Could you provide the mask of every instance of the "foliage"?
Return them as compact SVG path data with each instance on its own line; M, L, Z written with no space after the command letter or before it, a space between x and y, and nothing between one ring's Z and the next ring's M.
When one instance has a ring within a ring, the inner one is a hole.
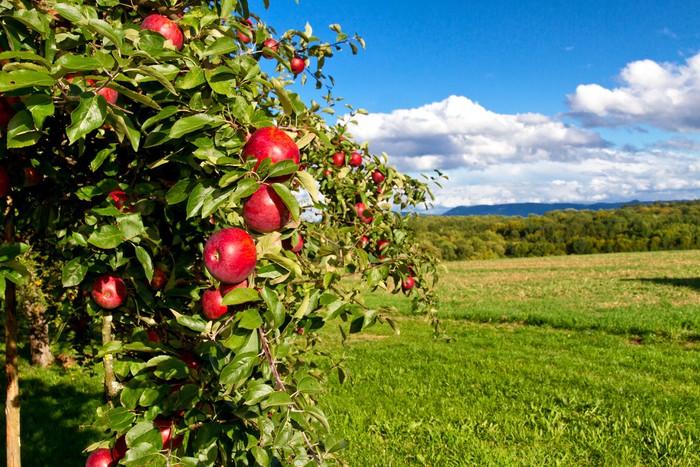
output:
M90 299L90 285L105 273L125 280L128 299L113 314L116 340L106 340L96 357L115 358L114 367L121 389L115 401L99 409L95 427L105 433L104 440L88 448L111 447L123 436L129 449L120 462L127 465L164 465L178 460L183 465L323 464L339 446L315 401L327 375L310 358L317 329L338 318L346 332L357 332L384 318L383 308L370 308L344 280L350 273L359 275L372 287L400 293L403 279L414 275L419 286L411 292L420 311L434 312L432 286L436 280L433 259L416 245L407 231L407 220L392 210L427 201L429 187L388 167L384 158L371 155L351 140L346 128L355 111L339 125L329 126L319 112L332 112L336 99L327 94L325 108L313 101L308 107L289 87L294 80L288 69L292 57L315 58L316 69L307 73L319 87L333 80L322 72L325 61L345 44L355 51L365 43L334 26L335 42L322 42L310 29L281 33L277 50L261 45L276 33L249 10L246 1L198 2L143 2L129 5L108 0L93 2L70 1L58 3L2 2L0 93L13 114L4 133L3 162L14 183L10 198L19 236L53 264L61 264L65 303L75 316L87 316L96 329L103 318L108 330L113 315ZM221 285L202 264L203 244L212 233L228 226L245 227L242 205L263 184L270 184L293 219L280 230L255 236L258 264L246 287L226 294L225 302L235 308L223 318L212 322L201 317L201 292ZM241 153L254 130L275 125L291 136L302 153L301 164L251 160ZM139 26L145 16L156 12L168 17L163 20L183 32L185 45ZM363 164L327 172L331 155L338 151L363 151ZM311 207L323 213L320 223L303 222L302 210ZM300 234L306 242L299 255L283 245ZM363 201L374 216L370 221L355 214L355 203ZM155 424L170 425L173 444L165 443ZM263 54L276 62L274 73L262 71ZM311 205L300 206L294 191L306 191ZM392 246L379 254L375 242L390 237ZM372 170L380 170L387 178L380 185L371 181ZM162 286L152 285L157 274L165 276ZM356 242L363 233L371 239L367 245Z
M456 217L419 217L410 224L417 237L421 239L424 247L445 260L485 259L505 257L522 257L621 252L694 249L700 248L700 202L674 202L631 206L613 210L599 211L554 211L543 216L515 217L490 216Z

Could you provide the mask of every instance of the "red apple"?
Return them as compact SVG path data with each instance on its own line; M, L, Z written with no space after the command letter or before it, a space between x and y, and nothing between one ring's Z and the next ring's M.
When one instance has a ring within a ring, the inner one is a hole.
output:
M376 185L377 184L381 184L385 179L385 177L380 170L375 170L372 174L372 178Z
M7 170L4 166L0 166L0 197L4 197L9 193L10 187L10 181L9 176Z
M114 460L117 461L124 457L128 448L126 443L125 436L123 435L118 438L111 452Z
M175 449L181 445L182 441L182 436L177 437L173 438L172 436L174 429L174 423L172 420L165 418L158 417L153 421L154 425L159 431L161 436L163 448L167 450Z
M228 312L228 306L222 303L223 298L220 289L208 289L203 293L201 302L202 306L202 312L205 317L210 320L217 320Z
M361 166L363 161L362 154L356 151L351 154L349 162L349 165L354 166L352 167L357 167Z
M261 162L265 159L269 159L272 164L287 160L291 160L296 164L300 164L300 154L299 149L294 140L283 131L275 127L265 127L257 130L251 135L243 149L243 155L247 158L256 158L257 162L253 170L257 169ZM291 175L279 178L288 179Z
M374 219L370 216L366 216L367 209L364 203L363 202L359 202L355 204L355 211L357 215L363 223L370 224L373 220Z
M244 23L244 27L247 31L245 33L241 31L237 31L237 37L242 43L247 44L251 42L252 38L252 30L253 22L249 19L244 19L240 22Z
M156 266L153 273L153 276L150 283L151 287L155 290L159 290L163 289L166 284L168 280L168 276L166 271L160 266Z
M412 289L415 285L415 279L411 276L407 276L402 282L402 288L404 291L408 291Z
M306 63L304 59L298 56L296 56L291 59L290 64L291 71L296 75L297 75L303 72L306 66Z
M278 41L272 38L267 38L263 43L263 47L271 50L269 51L263 50L263 56L266 58L272 58L275 56L270 53L270 51L277 53L279 49L279 45Z
M152 342L153 343L159 343L161 340L160 336L156 330L152 329L148 329L146 332L148 341Z
M326 169L323 171L323 175L326 177L330 177L332 175L332 171L330 169Z
M184 351L180 353L180 358L191 370L198 370L200 366L200 363L196 356L190 351Z
M97 278L92 287L91 295L94 301L102 308L111 310L121 306L124 302L127 296L127 290L124 281L119 277L109 274L105 274Z
M35 167L29 166L24 168L24 187L32 187L37 185L41 183L43 177L39 171Z
M358 243L359 243L360 248L366 248L370 241L370 238L366 235L362 235Z
M296 243L292 244L295 238L295 236L293 235L283 241L283 246L287 249L295 253L299 253L303 249L304 241L302 235L297 232L296 234Z
M98 90L97 94L103 97L108 103L112 105L116 104L119 95L117 91L110 88L106 87Z
M243 215L246 225L249 229L259 233L267 233L279 230L289 222L290 214L288 209L284 203L271 186L263 184L259 188L245 203L243 209Z
M381 252L387 248L390 244L390 241L386 240L387 239L382 239L377 242L377 249L380 253Z
M6 98L0 98L0 128L6 128L9 122L15 114L15 111Z
M332 163L337 167L342 167L345 165L346 157L345 153L343 152L336 152L332 157Z
M128 201L128 197L124 191L118 190L113 190L107 195L111 198L115 205L117 209L121 211L125 205Z
M155 32L161 35L168 41L178 50L179 50L183 47L184 37L182 32L177 24L165 16L158 14L151 14L146 17L141 24L141 28Z
M255 243L247 232L238 228L227 228L214 233L208 240L204 249L204 258L205 266L212 276L223 283L240 283L254 271L257 260Z
M111 450L106 448L101 448L92 452L88 458L85 465L87 467L112 467L115 463L115 459L113 458Z

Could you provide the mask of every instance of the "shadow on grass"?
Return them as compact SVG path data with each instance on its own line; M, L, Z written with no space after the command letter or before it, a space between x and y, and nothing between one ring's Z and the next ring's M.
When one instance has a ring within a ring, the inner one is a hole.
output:
M700 292L700 278L669 278L665 277L663 278L647 278L625 279L622 280L626 281L630 281L646 283L651 283L676 287L683 287L692 289L696 291Z
M82 450L99 437L88 425L92 420L96 407L102 403L101 391L88 387L78 388L67 381L62 381L49 385L46 381L32 375L20 379L21 403L22 466L79 466L85 464L85 457ZM0 438L0 455L4 462L5 444L5 436ZM3 395L0 407L4 411L5 381L3 377L0 385Z

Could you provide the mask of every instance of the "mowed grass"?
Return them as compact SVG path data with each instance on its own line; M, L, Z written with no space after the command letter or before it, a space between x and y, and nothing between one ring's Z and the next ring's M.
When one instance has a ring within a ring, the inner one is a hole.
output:
M377 326L342 343L333 327L321 333L321 348L344 360L351 377L343 386L334 379L321 401L336 434L348 440L349 447L338 455L351 466L564 465L700 465L700 251L586 256L447 263L439 293L443 301L440 312L444 330L451 340L436 339L424 318L410 315L406 298L378 293L367 296L370 304L396 306L401 335L395 335L388 327ZM100 377L85 370L36 370L23 367L23 461L26 466L76 466L85 463L81 450L98 436L87 427L101 398Z
M323 401L336 431L351 443L342 457L353 465L700 465L700 348L697 342L700 319L700 251L586 256L448 263L441 286L443 328L452 341L434 340L430 327L419 318L398 314L401 336L381 327L353 337L343 347L334 333L324 334L324 345L338 355L344 354L353 379L341 386L336 381ZM394 305L407 314L409 303L394 296L374 294L367 299L375 305Z

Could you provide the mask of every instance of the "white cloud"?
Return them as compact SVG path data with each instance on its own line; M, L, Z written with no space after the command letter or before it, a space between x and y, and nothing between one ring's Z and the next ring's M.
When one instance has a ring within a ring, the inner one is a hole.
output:
M392 156L392 162L405 170L424 171L435 168L452 169L463 167L477 168L510 161L569 160L576 157L576 149L584 147L602 147L606 143L594 132L569 126L541 114L531 113L510 115L494 113L463 96L452 96L444 100L417 108L396 110L390 113L378 113L357 117L357 124L350 128L357 140L370 141L373 152L386 152Z
M450 178L444 188L436 191L437 204L448 206L518 202L592 202L608 200L631 200L691 199L700 196L700 158L696 157L699 145L694 140L679 138L653 144L643 149L628 147L615 147L601 138L596 132L568 125L547 116L533 113L512 115L500 114L488 110L465 97L452 96L442 101L416 108L360 116L350 130L358 141L369 141L371 152L387 152L392 164L405 171L423 173L435 168L446 171ZM648 73L643 80L649 87L664 81L663 73Z
M641 60L629 63L620 74L621 86L610 89L597 84L582 84L577 87L575 93L568 96L569 105L572 113L590 126L612 126L642 124L647 124L671 131L700 131L700 123L700 53L686 60L685 64L661 63L650 60Z

